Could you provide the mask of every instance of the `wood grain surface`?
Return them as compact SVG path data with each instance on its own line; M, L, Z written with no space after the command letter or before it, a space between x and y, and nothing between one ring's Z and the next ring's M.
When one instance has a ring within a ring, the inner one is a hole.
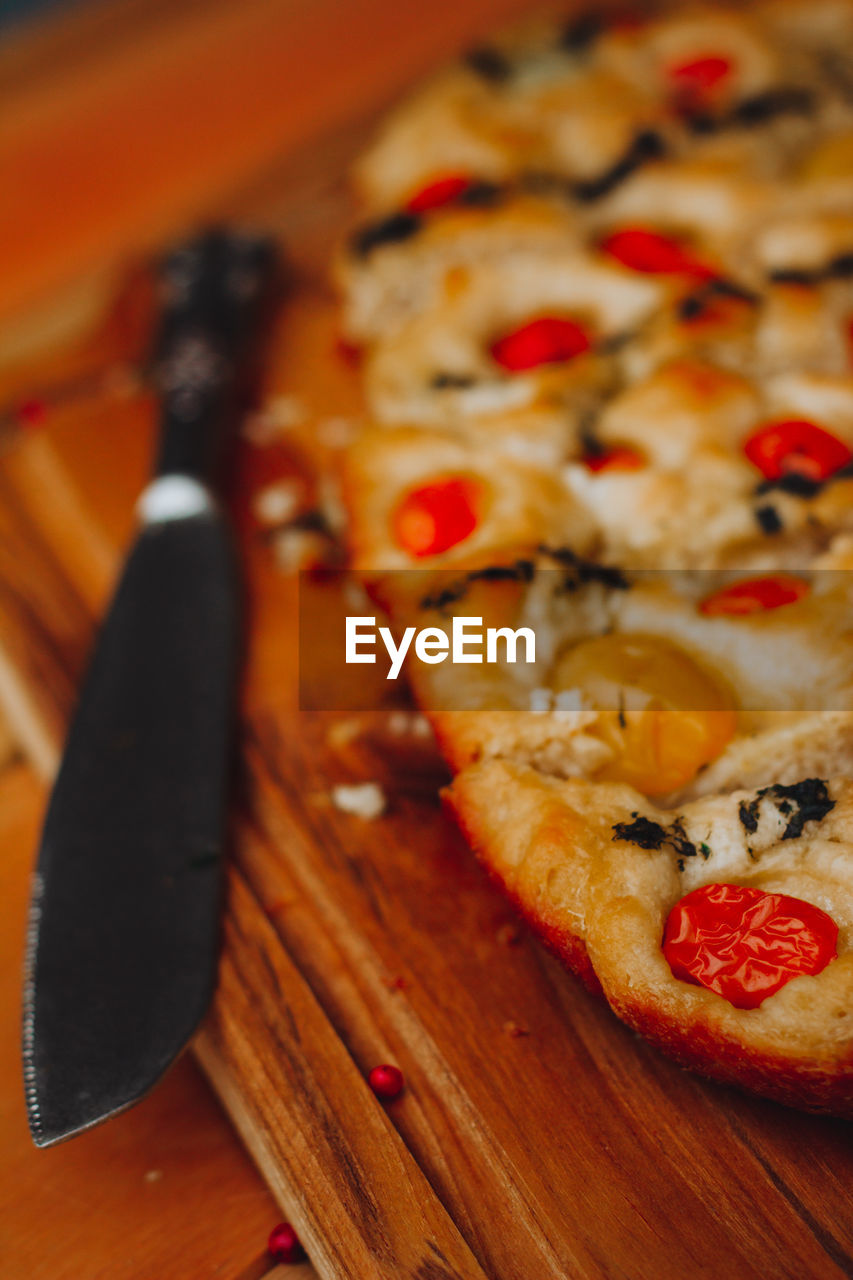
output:
M247 491L265 469L256 451L243 444L232 500L245 562L250 623L233 836L233 862L219 994L196 1050L279 1202L303 1235L323 1279L487 1274L495 1280L695 1280L832 1280L853 1274L850 1125L785 1111L685 1075L632 1036L521 932L440 811L441 764L420 736L395 734L387 717L302 714L296 694L298 592L250 517ZM152 403L125 373L138 355L139 334L101 326L62 351L50 307L33 323L24 356L0 370L6 403L50 389L51 408L43 429L16 435L0 462L0 697L35 762L49 772L95 621L131 527L132 502L145 477L152 436ZM273 334L266 394L305 408L305 419L282 446L282 468L329 460L330 422L356 420L361 412L353 375L334 356L336 325L322 266L347 214L340 175L364 128L355 121L286 161L274 159L264 120L274 94L269 86L241 128L245 151L225 132L220 156L200 145L197 175L183 183L181 131L164 156L159 194L137 189L122 167L107 183L97 233L72 203L66 250L34 268L30 232L20 228L4 286L7 307L91 266L75 285L78 323L82 296L96 314L119 249L136 250L202 207L247 217L280 233L292 248L294 286ZM438 3L432 26L413 7L349 0L342 42L343 6L250 3L246 27L289 10L317 39L334 40L343 87L331 89L330 117L297 76L310 125L277 116L277 147L381 99L417 61L474 28L491 5ZM387 814L371 822L337 811L329 795L333 783L378 779L388 796ZM249 48L237 39L232 11L206 4L211 13L210 78L222 83L219 54L232 42L237 75ZM362 1077L378 1061L399 1062L408 1080L404 1097L383 1109ZM33 147L52 145L58 108L50 94L23 119ZM92 99L117 106L139 88L124 73L91 75ZM103 147L86 94L77 87L78 127ZM206 97L195 126L206 131L217 107ZM43 212L43 229L54 244L59 214ZM13 147L6 152L26 180L30 161ZM140 143L141 174L161 173ZM259 83L274 79L266 53L259 61ZM176 6L194 33L194 5ZM257 168L264 170L232 192L224 189ZM146 23L156 8L137 6Z
M31 1143L24 1114L18 1039L21 961L29 869L44 803L44 786L30 770L19 764L0 774L0 899L3 911L0 951L0 1250L3 1276L11 1280L131 1280L145 1276L171 1280L187 1277L256 1280L270 1270L264 1247L266 1235L279 1216L275 1205L227 1127L219 1107L190 1057L182 1058L157 1092L133 1111L65 1146L38 1152ZM308 1267L287 1272L295 1280L308 1280Z

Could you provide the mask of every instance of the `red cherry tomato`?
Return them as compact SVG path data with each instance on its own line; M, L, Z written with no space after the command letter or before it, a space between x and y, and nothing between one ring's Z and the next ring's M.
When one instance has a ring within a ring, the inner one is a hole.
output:
M491 345L490 352L495 361L509 372L523 372L545 364L568 362L589 349L591 344L590 337L580 325L569 319L554 317L540 317L501 337Z
M807 420L792 419L767 424L751 436L744 445L746 456L769 480L777 480L786 474L795 473L816 481L822 481L853 460L853 454L846 444L821 427Z
M705 598L699 606L701 613L707 616L740 616L773 609L796 602L808 594L811 585L806 580L785 574L754 578L742 580L720 590Z
M459 198L472 184L471 178L463 174L449 174L435 179L411 196L404 207L411 213L420 214L440 208Z
M396 543L411 555L417 558L439 554L452 548L470 535L478 525L478 510L481 504L481 490L476 481L458 477L451 477L413 489L402 499L393 516L393 530Z
M627 228L610 234L601 244L601 249L625 266L639 272L651 274L686 274L701 278L711 278L715 273L712 269L695 258L676 240L645 228Z
M694 890L678 902L667 919L661 947L675 977L721 995L738 1009L754 1009L796 976L819 974L837 955L838 926L822 909L795 897L732 884L710 884Z
M731 74L733 67L731 59L723 55L710 54L699 57L671 66L667 72L679 95L689 98L703 98L714 89Z
M606 471L629 471L642 468L645 464L645 459L640 453L626 446L617 446L600 453L591 453L584 456L583 461L587 468L594 473Z

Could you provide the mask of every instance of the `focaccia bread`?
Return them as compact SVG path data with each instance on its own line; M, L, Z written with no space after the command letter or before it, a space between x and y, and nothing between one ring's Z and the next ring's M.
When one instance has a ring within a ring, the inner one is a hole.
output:
M693 801L674 811L653 806L628 787L551 779L523 766L494 762L473 767L456 778L448 797L464 832L502 886L544 941L626 1022L682 1063L720 1080L750 1088L792 1105L853 1115L853 1034L850 995L853 984L853 793L850 782L815 780ZM723 884L789 897L815 906L838 927L837 957L815 974L799 973L755 1007L741 1008L714 991L674 976L660 945L672 909L697 889Z
M448 799L478 853L539 933L631 1025L686 1065L796 1105L853 1114L853 623L849 585L853 541L853 0L769 0L749 6L692 5L644 14L551 13L479 45L391 116L355 173L362 215L336 262L346 337L363 348L364 389L374 422L348 452L343 480L353 564L400 628L413 623L449 633L455 615L537 632L535 664L413 666L412 682L456 777Z

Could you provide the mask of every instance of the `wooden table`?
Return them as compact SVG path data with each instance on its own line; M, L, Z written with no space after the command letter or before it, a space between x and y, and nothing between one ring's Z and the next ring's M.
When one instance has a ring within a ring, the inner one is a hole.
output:
M36 1151L30 1140L23 1107L17 1030L20 1013L20 970L28 875L46 791L31 769L19 762L0 774L0 895L5 923L0 935L0 1182L0 1251L9 1280L89 1280L178 1275L229 1280L255 1280L269 1270L264 1248L267 1233L280 1216L194 1063L184 1056L160 1088L138 1108L67 1145L46 1151ZM311 1275L309 1268L291 1268L288 1275Z

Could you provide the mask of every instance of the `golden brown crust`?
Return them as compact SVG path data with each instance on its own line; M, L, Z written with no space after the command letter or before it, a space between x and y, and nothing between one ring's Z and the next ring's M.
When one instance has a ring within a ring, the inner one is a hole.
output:
M479 859L540 938L595 993L601 992L585 946L583 920L587 856L574 815L556 798L544 793L532 770L526 775L511 767L493 762L460 773L443 796Z
M593 989L600 987L615 1013L681 1064L795 1106L853 1116L853 785L830 784L836 807L821 821L806 823L802 837L781 842L771 801L764 800L756 846L751 855L737 816L740 803L756 799L753 793L741 793L684 806L677 812L658 810L629 788L541 778L535 771L497 761L462 770L448 790L447 801L479 856L537 933ZM794 979L755 1010L735 1009L722 997L674 978L660 948L663 925L670 909L690 889L720 880L799 896L829 912L839 926L839 955L820 975ZM617 823L630 824L639 813L666 828L678 817L689 836L708 830L711 853L688 856L667 845L657 849L641 848L613 832Z

